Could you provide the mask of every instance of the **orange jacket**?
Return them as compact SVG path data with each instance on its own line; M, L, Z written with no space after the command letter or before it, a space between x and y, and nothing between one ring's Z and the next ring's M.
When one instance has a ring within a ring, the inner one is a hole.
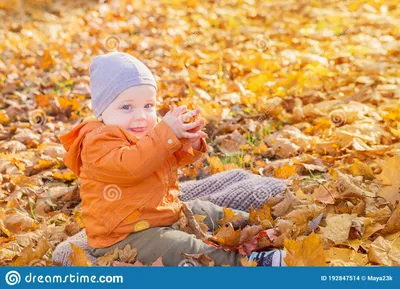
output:
M143 230L155 226L169 226L178 220L183 203L178 198L180 192L177 182L177 169L192 163L200 158L207 149L205 140L201 138L202 144L200 151L193 149L193 155L184 150L183 145L187 139L178 139L166 123L162 119L148 135L139 139L130 132L115 125L105 125L99 121L85 121L75 127L68 133L59 137L67 152L63 158L65 165L73 171L80 178L81 184L82 213L83 221L87 234L89 245L94 248L102 248L110 246L126 238L130 233Z

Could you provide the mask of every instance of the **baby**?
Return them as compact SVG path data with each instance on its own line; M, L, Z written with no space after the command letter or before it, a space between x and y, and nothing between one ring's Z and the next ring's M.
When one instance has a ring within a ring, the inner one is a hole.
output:
M237 252L229 251L207 244L193 235L180 231L178 222L183 204L179 199L180 192L177 181L177 169L199 160L208 149L204 138L208 135L201 131L205 123L204 118L190 123L184 123L190 118L199 114L199 109L190 112L184 105L166 113L161 120L157 121L156 108L157 84L150 70L140 61L131 55L120 52L113 52L108 54L95 57L90 67L90 82L92 98L92 107L97 120L82 122L60 138L67 152L64 158L65 165L76 173L81 181L82 214L91 254L98 257L117 247L123 248L128 244L137 249L139 262L151 264L161 256L164 266L176 266L185 261L182 252L190 254L205 254L215 261L216 266L224 265L239 266L242 256ZM184 203L195 214L206 215L205 224L211 229L216 229L217 221L223 217L223 208L210 202L197 199ZM265 265L265 260L270 260L269 267L273 263L281 262L283 257L274 255L284 251L271 251L268 258L265 254L254 253L249 257L258 261L258 265ZM248 217L248 212L233 210L239 214ZM190 145L192 150L187 149Z

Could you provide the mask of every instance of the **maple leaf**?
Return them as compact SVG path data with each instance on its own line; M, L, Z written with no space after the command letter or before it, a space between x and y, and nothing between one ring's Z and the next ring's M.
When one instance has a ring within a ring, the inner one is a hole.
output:
M126 244L124 248L122 249L118 247L114 248L114 250L111 250L107 251L107 253L102 256L97 258L97 261L98 265L103 266L109 266L113 264L115 263L113 262L127 263L131 264L135 263L137 256L137 249L135 248L132 249L130 244Z
M238 214L236 214L233 210L229 208L223 207L223 212L224 214L223 218L217 221L220 226L225 226L225 225L244 218L242 215Z
M281 199L278 203L273 206L272 207L272 214L276 217L280 217L285 215L291 211L296 206L303 204L303 202L295 196L291 190L286 190L286 192L285 197Z
M217 233L209 238L209 240L216 242L224 246L231 247L236 247L240 244L241 229L239 229L235 231L232 225L230 224L228 225L220 228L216 231Z
M381 232L383 235L395 233L399 231L400 231L400 205L397 205L396 209L394 211L389 218L385 227Z
M13 266L28 266L32 261L41 259L51 247L47 240L43 238L41 238L38 243L35 249L32 248L35 247L31 244L23 249L22 251L13 263Z
M285 240L284 247L287 253L287 255L284 260L287 266L326 266L326 260L323 246L322 242L321 237L313 232L302 240L301 241L289 240Z
M310 222L313 222L320 214L323 208L320 207L315 204L309 205L302 205L298 206L292 211L282 218L291 221L295 225L293 233L295 235L300 235L305 233L309 233L313 230L310 226ZM311 224L315 226L315 222Z
M93 265L86 254L81 247L72 243L70 243L71 249L72 249L72 253L69 254L67 258L71 263L74 266L91 266Z
M240 262L242 266L247 267L257 267L257 261L255 260L251 261L247 260L249 259L244 257L240 259Z
M269 204L264 204L262 207L256 210L253 209L252 204L249 210L249 214L248 221L251 223L249 224L262 225L263 230L264 229L268 229L273 227L275 222L274 221L271 215L271 208L267 205Z
M397 244L393 244L381 236L378 236L371 244L370 249L368 252L368 256L370 261L376 263L380 265L391 266L400 266L400 246Z
M135 248L132 249L130 244L127 244L123 249L119 251L119 258L121 262L129 263L133 263L136 259L137 255L137 249Z

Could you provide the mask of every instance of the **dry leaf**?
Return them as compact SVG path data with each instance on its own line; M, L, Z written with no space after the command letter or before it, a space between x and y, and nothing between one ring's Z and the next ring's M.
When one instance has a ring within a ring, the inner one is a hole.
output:
M320 236L312 232L311 234L299 242L292 240L286 240L284 246L287 254L284 260L287 266L326 266L326 261L322 241Z

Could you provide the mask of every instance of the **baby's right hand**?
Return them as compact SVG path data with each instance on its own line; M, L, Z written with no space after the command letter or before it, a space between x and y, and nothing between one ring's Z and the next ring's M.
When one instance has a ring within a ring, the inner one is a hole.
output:
M170 128L173 131L177 138L196 138L199 136L197 132L193 133L187 132L187 131L196 127L200 125L201 124L200 120L191 123L185 124L179 116L187 111L187 109L185 105L184 105L172 110L168 111L162 119Z

